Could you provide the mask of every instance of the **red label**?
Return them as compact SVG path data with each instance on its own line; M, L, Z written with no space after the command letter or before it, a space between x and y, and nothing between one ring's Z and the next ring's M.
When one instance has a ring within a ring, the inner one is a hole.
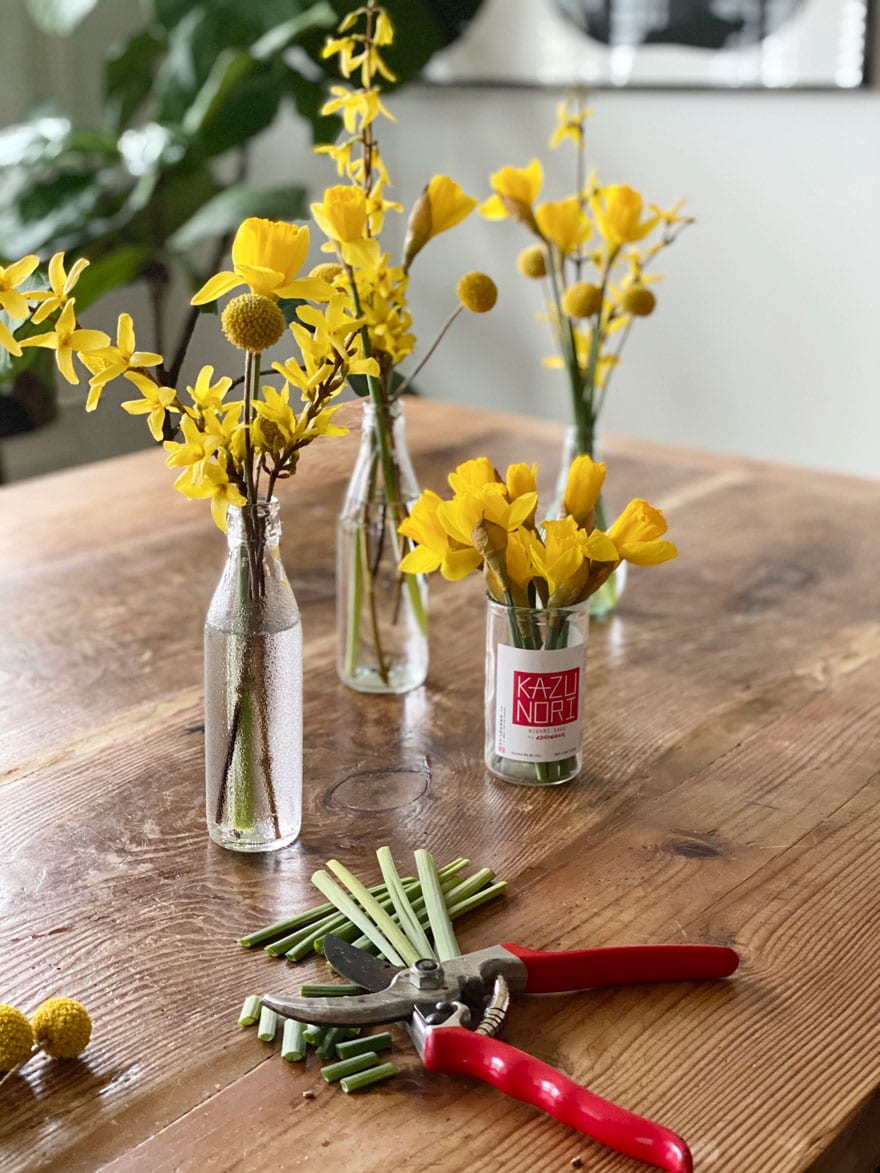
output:
M513 724L522 726L541 727L565 725L578 720L579 710L580 668L554 672L529 672L513 670Z

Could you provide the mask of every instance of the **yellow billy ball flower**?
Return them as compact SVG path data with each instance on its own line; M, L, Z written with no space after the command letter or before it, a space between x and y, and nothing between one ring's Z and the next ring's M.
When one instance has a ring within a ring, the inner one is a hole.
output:
M333 262L324 262L316 265L307 275L311 278L316 278L332 285L344 274L344 270L341 264Z
M92 1026L89 1014L80 1003L65 997L54 997L39 1005L31 1020L34 1038L43 1051L53 1058L74 1058L84 1050L90 1039Z
M275 301L262 295L242 294L230 301L222 313L221 324L224 335L234 346L247 351L258 353L276 344L283 336L286 326L283 314Z
M479 272L472 272L463 276L458 283L456 292L459 300L464 307L474 313L482 313L490 311L497 302L497 288L493 280L486 274Z
M546 264L546 253L543 245L532 245L522 249L517 258L517 269L524 276L535 279L544 277L547 271Z
M30 1056L34 1041L33 1029L26 1016L19 1010L3 1003L0 1007L0 1071L9 1071L21 1064Z
M598 286L585 282L578 282L573 284L564 291L562 298L562 310L568 317L580 319L590 317L599 311L602 305L602 290Z
M626 312L638 317L649 316L653 311L656 305L656 298L652 291L643 285L635 284L625 291L621 298L621 308Z

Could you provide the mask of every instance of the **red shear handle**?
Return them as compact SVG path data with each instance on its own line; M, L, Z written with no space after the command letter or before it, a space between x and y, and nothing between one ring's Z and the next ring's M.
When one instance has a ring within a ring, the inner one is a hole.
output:
M685 1141L670 1130L617 1106L576 1083L549 1065L497 1039L476 1034L462 1027L437 1027L428 1031L424 1051L425 1066L432 1071L473 1076L496 1087L510 1096L538 1107L559 1121L585 1134L611 1149L672 1173L693 1173L692 1157Z
M527 968L526 993L562 992L599 986L654 981L718 978L730 976L740 963L735 950L726 947L706 945L643 945L563 951L538 951L505 942L503 947L520 959Z

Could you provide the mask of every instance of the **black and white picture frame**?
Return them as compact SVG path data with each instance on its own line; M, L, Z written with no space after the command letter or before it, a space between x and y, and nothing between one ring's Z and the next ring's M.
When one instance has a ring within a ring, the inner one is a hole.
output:
M871 0L485 0L462 38L431 61L425 76L436 83L504 85L726 89L730 90L851 89L867 84Z

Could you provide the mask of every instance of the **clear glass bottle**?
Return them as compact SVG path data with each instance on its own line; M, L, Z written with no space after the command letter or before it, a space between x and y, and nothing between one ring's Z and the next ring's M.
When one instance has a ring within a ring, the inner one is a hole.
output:
M589 599L590 616L597 619L605 618L615 610L625 587L627 575L627 564L622 561L601 587ZM559 471L552 505L547 517L555 519L564 515L563 504L568 473L572 462L578 454L578 428L574 425L568 425L563 440ZM614 519L606 514L606 500L604 492L596 502L595 527L605 531ZM598 442L593 441L589 454L595 461L600 462L602 458Z
M370 399L363 402L360 446L337 525L337 663L340 679L352 689L367 693L401 694L422 685L427 677L428 661L427 585L424 575L402 574L397 567L411 544L396 531L420 493L406 444L402 404L397 399L378 408Z
M205 698L206 810L209 836L222 847L245 852L271 851L292 843L300 832L302 807L302 630L299 610L279 556L280 522L277 500L230 508L227 513L228 553L226 563L208 611L205 629Z
M573 780L581 771L587 646L589 626L589 600L567 608L536 608L508 606L489 597L487 603L485 678L485 764L495 776L518 785L552 786Z

